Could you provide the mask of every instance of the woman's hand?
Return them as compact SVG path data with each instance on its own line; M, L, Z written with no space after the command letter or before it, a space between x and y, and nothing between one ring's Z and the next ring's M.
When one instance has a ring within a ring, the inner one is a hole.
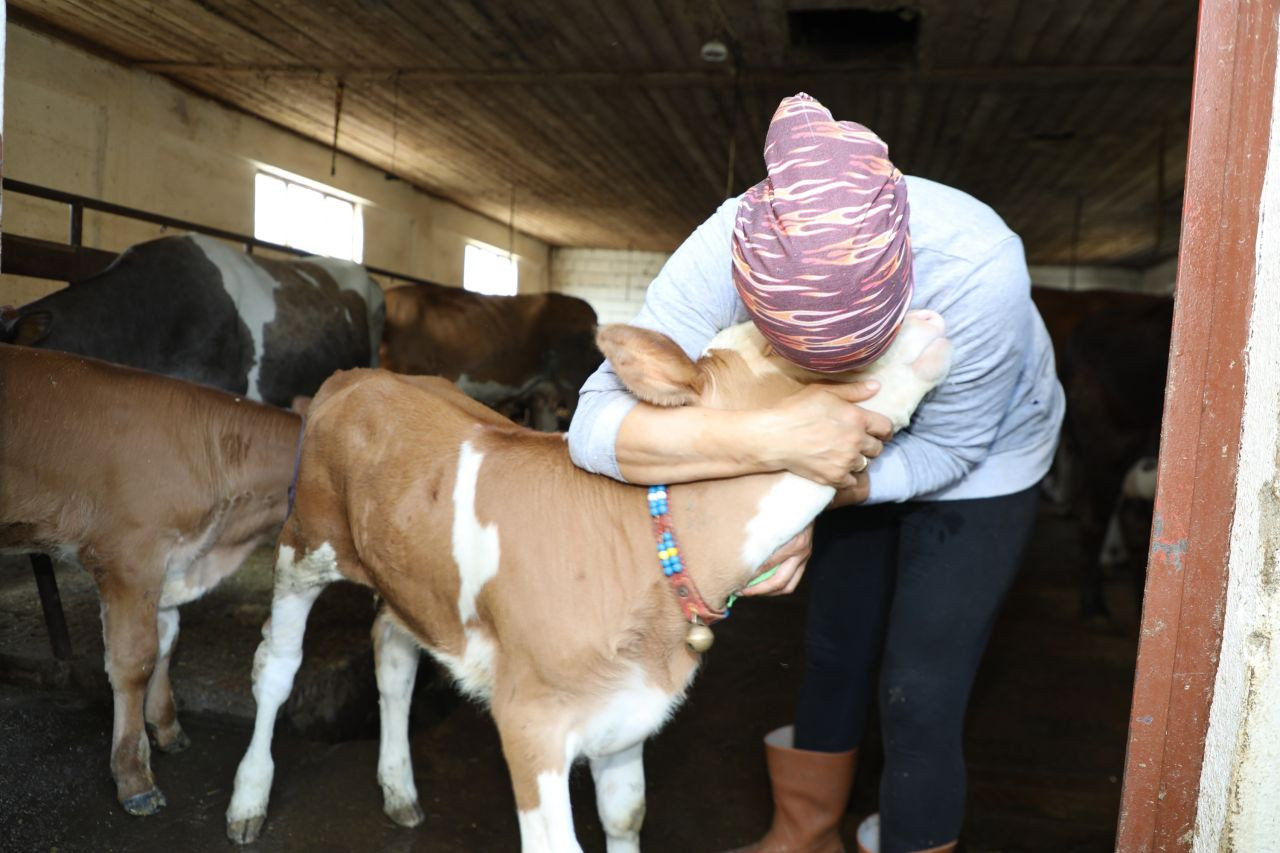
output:
M856 405L874 395L880 388L876 381L810 385L786 398L768 411L773 420L769 430L776 469L786 470L811 480L840 489L851 489L857 485L855 474L865 471L868 461L881 453L884 441L891 437L892 425L886 417Z
M870 495L870 475L867 471L853 475L854 483L850 486L840 488L827 508L829 509L861 503L867 500Z
M793 592L801 579L811 554L813 526L810 524L794 537L775 551L763 564L761 574L776 566L776 571L771 577L752 586L745 587L739 594L743 596L781 595Z

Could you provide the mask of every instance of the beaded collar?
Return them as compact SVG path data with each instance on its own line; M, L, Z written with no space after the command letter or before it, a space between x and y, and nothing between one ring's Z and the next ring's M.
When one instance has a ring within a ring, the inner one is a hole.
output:
M658 557L665 576L671 584L686 620L695 625L711 625L729 616L729 608L719 612L709 607L699 593L692 579L684 570L683 561L675 538L672 519L668 503L668 486L658 485L648 488L648 504L657 546Z

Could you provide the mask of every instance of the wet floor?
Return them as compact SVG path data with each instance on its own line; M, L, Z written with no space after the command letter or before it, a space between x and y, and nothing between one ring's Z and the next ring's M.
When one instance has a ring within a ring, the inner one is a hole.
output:
M52 662L39 622L24 611L34 587L28 570L6 563L0 590L0 698L0 849L8 851L229 851L223 820L234 773L251 733L248 667L267 603L261 566L185 608L174 679L191 748L177 755L153 754L153 769L169 805L152 818L129 817L117 806L107 767L112 708L101 670L101 646L91 588L60 572L77 657L70 665ZM961 850L988 853L1087 853L1113 850L1136 641L1128 582L1116 581L1109 589L1120 627L1089 630L1077 620L1074 529L1067 520L1043 512L1025 567L1004 611L976 685L967 730L971 797ZM382 814L377 780L376 704L367 634L373 606L361 589L327 591L312 617L299 695L282 716L275 740L276 775L265 833L251 851L478 851L519 849L515 809L495 730L481 709L458 699L424 658L415 698L411 749L425 820L418 829L400 829ZM723 627L684 708L646 748L648 810L641 842L648 851L717 851L746 841L764 831L770 811L759 737L788 720L800 673L804 598L800 596L742 603ZM572 789L579 837L585 850L604 849L586 767L575 770ZM875 808L876 748L868 744L844 829L848 841L860 817Z

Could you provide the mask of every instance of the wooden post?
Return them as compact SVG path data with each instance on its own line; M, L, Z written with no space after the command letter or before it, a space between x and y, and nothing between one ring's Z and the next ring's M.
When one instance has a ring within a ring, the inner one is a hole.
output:
M1206 733L1221 642L1244 392L1244 351L1254 290L1256 235L1270 133L1280 0L1204 0L1199 24L1184 211L1168 384L1166 392L1157 495L1117 843L1120 853L1191 850Z

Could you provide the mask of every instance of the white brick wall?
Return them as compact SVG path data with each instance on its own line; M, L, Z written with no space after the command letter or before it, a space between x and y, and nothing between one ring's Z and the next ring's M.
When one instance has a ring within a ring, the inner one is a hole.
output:
M550 290L582 298L593 306L601 323L629 322L641 307L647 287L669 257L668 253L637 251L590 249L552 249L550 263Z

